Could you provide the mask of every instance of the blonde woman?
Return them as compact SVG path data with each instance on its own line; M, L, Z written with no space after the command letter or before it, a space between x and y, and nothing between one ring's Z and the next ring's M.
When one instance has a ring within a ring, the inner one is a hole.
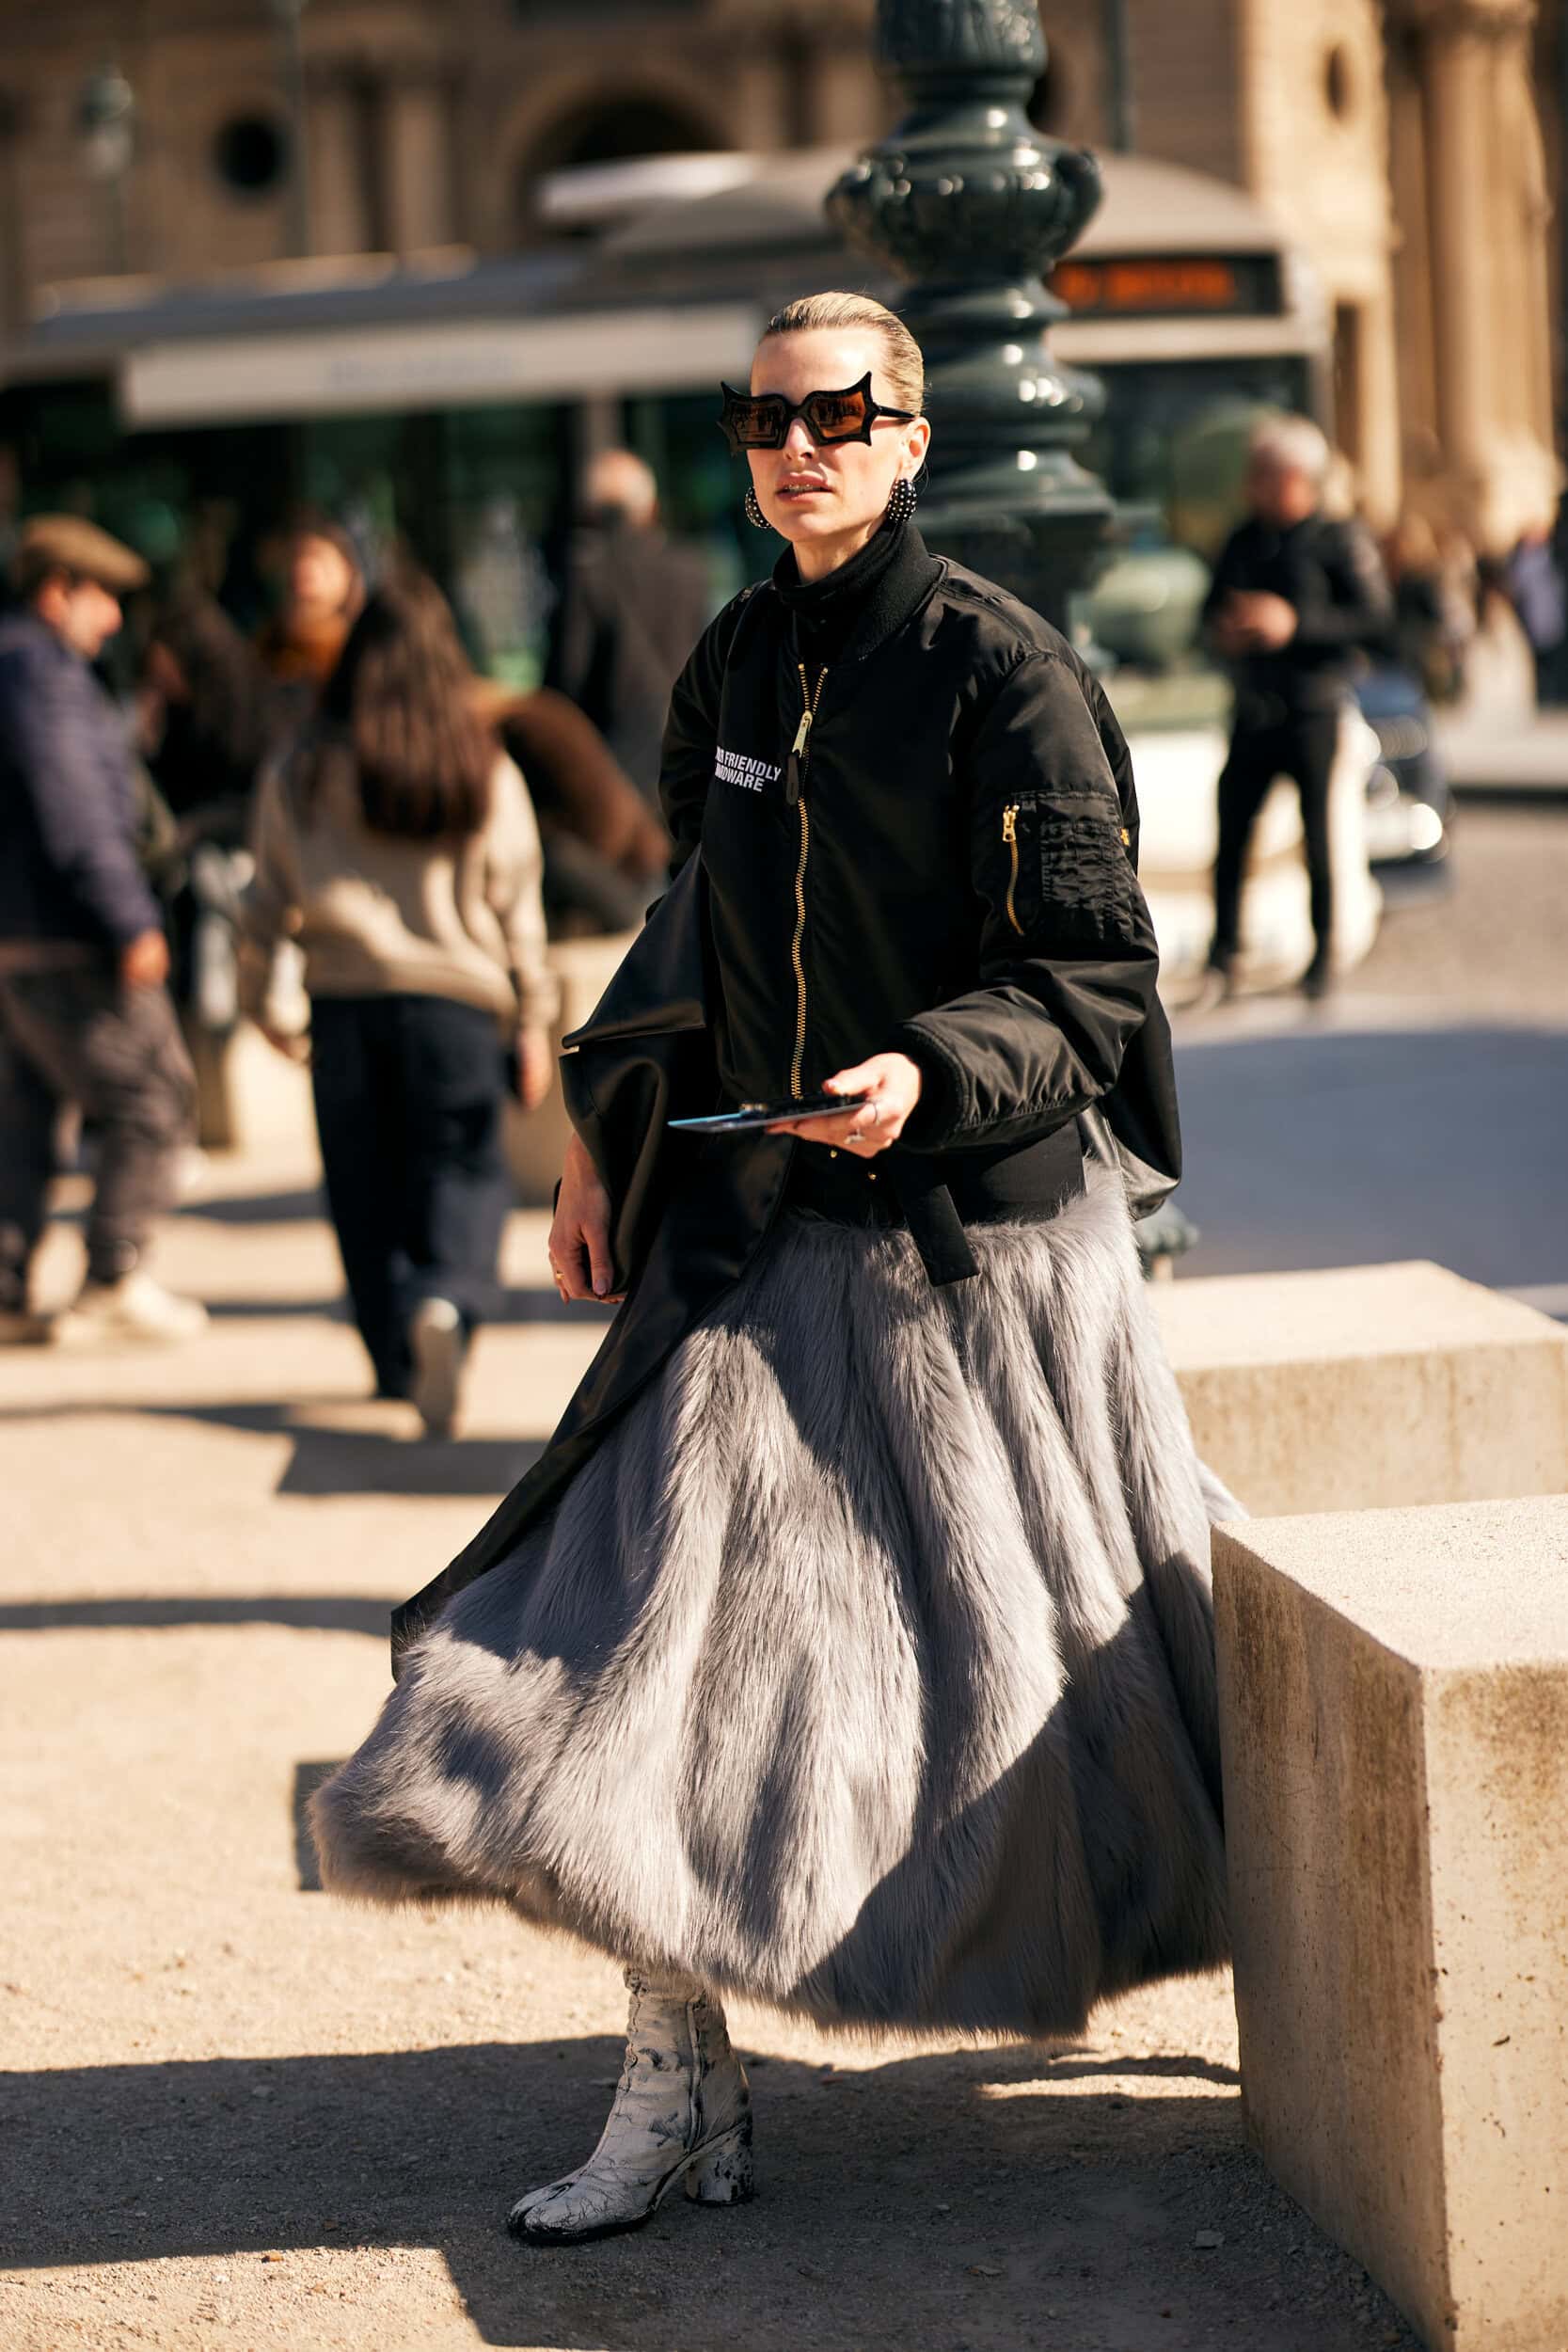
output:
M518 2200L510 2225L529 2241L556 2245L638 2226L677 2187L700 2204L738 2201L752 2189L750 2092L720 2005L732 1993L850 2029L1071 2034L1096 2000L1169 1972L1212 1967L1227 1953L1206 1506L1183 1414L1140 1287L1123 1168L1177 1169L1174 1104L1125 748L1095 683L1054 630L995 586L927 552L911 517L928 442L920 353L895 315L836 294L795 304L773 320L721 420L751 471L748 510L788 543L770 579L736 599L703 637L673 692L661 780L678 872L566 1068L580 1132L568 1151L549 1252L563 1298L629 1295L550 1450L467 1552L401 1614L401 1677L375 1730L316 1803L328 1883L372 1899L498 1898L623 1962L633 1994L626 2065L603 2137L585 2165ZM768 1130L687 1142L657 1161L622 1151L625 1102L663 1112L763 1103Z

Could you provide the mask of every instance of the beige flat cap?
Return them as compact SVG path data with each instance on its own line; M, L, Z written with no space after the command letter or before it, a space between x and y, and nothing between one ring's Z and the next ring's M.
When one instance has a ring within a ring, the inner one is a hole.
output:
M93 580L116 596L147 586L150 577L148 564L135 552L87 519L69 514L45 514L29 517L22 526L12 564L19 583L24 589L57 569Z

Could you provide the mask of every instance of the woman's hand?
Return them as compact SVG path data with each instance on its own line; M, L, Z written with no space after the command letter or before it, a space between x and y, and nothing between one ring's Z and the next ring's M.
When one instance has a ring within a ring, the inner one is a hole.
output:
M858 1156L875 1156L897 1142L919 1100L923 1084L920 1068L908 1055L887 1051L824 1080L824 1092L866 1096L866 1101L847 1108L842 1117L817 1118L802 1125L784 1121L767 1130L771 1134L794 1134L810 1142L853 1150Z
M555 1215L547 1243L548 1261L562 1300L589 1300L615 1303L625 1295L611 1292L610 1201L581 1138L574 1134L567 1146Z
M550 1090L554 1068L554 1057L548 1032L542 1027L526 1026L518 1032L515 1042L518 1099L524 1110L532 1111L544 1102Z

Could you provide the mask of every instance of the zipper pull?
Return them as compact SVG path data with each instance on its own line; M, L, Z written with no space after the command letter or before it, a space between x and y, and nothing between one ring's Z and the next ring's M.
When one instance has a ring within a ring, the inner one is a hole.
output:
M1020 804L1015 803L1006 806L1003 811L1002 837L1005 844L1016 845L1016 824Z
M790 808L796 806L800 799L803 777L803 764L813 723L813 714L809 705L802 712L797 733L786 758L785 776L785 800Z

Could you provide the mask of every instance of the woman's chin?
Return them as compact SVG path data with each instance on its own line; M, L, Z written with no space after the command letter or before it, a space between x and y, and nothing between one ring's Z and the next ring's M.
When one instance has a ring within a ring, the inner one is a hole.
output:
M847 515L837 501L807 500L797 502L778 501L773 518L775 529L794 545L830 542L845 538L863 527L860 519Z

